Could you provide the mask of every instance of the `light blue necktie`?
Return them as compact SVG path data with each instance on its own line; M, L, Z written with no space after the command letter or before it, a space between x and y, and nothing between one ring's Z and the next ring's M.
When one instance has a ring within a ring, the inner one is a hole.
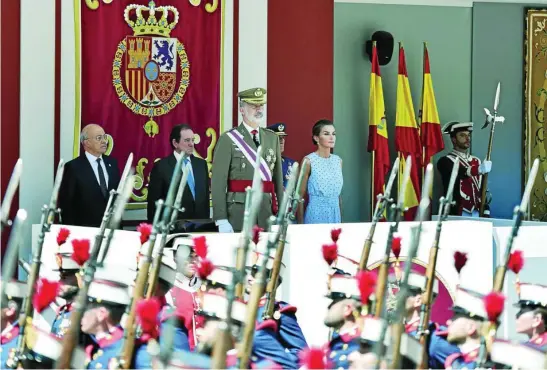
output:
M193 197L195 200L195 182L192 169L191 168L190 159L188 156L184 161L188 171L187 183L191 191Z

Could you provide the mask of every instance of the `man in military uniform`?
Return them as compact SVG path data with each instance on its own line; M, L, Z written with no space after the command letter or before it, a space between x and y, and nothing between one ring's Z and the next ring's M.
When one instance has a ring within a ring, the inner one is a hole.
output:
M283 156L286 138L287 136L286 127L284 123L277 123L266 127L277 134L279 138L280 148L282 159L283 186L286 187L291 173L291 168L295 161L293 159Z
M93 344L86 348L87 358L87 368L93 369L98 368L107 368L116 363L116 359L119 355L123 346L123 340L124 332L120 323L125 310L131 299L129 289L134 279L135 272L123 267L110 265L106 265L95 271L94 281L90 284L88 296L90 301L81 321L81 331L91 336ZM138 359L139 352L135 350Z
M4 369L14 364L8 360L13 359L17 345L18 339L20 334L19 321L18 323L19 313L24 299L26 298L28 287L26 283L21 281L11 281L6 283L2 282L2 284L6 284L5 291L8 301L5 308L4 306L1 310L1 336L0 359L0 368Z
M272 131L260 127L264 116L264 106L266 102L266 90L261 88L252 88L239 93L239 108L244 121L238 126L221 135L216 146L213 160L212 175L212 192L213 218L220 232L239 232L242 228L246 194L244 190L252 185L257 147L262 147L260 170L261 177L265 194L259 211L257 224L265 230L268 226L268 220L271 215L276 213L283 193L283 183L280 146L278 138Z
M445 361L445 368L465 368L469 369L477 367L480 360L479 358L482 328L488 320L488 315L484 303L484 296L473 291L458 286L456 293L456 298L454 303L452 320L449 324L447 331L447 338L450 343L455 344L459 347L460 351L452 354L447 357Z
M492 161L485 161L481 163L480 159L468 153L470 147L471 137L473 126L473 122L450 122L443 127L443 133L450 135L453 146L453 151L438 160L437 167L441 175L445 194L448 188L452 170L455 159L459 159L459 169L453 195L456 206L451 208L452 214L457 215L471 217L478 217L481 204L481 185L482 175L489 173L492 167ZM489 217L490 213L488 204L485 205L485 216Z
M73 307L73 303L79 288L79 273L81 266L76 263L72 258L73 247L65 243L60 246L56 256L61 286L60 298L64 299L66 302L57 309L56 316L52 323L51 332L59 337L63 337L70 327L70 318Z
M526 344L541 350L547 352L547 333L546 329L547 323L547 287L541 285L525 283L521 283L519 289L519 302L515 305L521 308L516 316L516 329L518 333L527 335L529 339Z
M328 346L330 352L328 356L333 368L340 369L348 369L350 365L350 355L360 349L360 326L357 321L361 310L361 300L360 293L356 279L350 275L339 270L330 278L329 285L329 294L326 296L332 300L327 312L324 323L327 327L335 329Z

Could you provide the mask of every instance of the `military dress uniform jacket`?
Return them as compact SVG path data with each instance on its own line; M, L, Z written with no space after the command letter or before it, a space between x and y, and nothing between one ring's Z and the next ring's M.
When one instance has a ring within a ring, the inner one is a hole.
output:
M52 323L51 329L51 333L59 337L63 337L69 329L71 323L70 319L72 311L72 302L60 306L57 310L57 314Z
M214 220L228 219L235 232L241 231L243 224L244 205L246 196L245 188L251 185L254 173L254 163L250 162L242 151L227 134L232 131L241 135L245 144L256 152L257 148L250 134L243 125L239 126L221 135L216 145L213 161L211 188ZM268 218L272 215L273 211L281 201L283 189L282 164L278 136L272 131L259 127L259 138L262 149L262 157L266 162L272 174L272 182L264 184L264 195L261 207L258 212L258 225L263 228L268 228Z
M283 347L296 367L298 367L299 361L299 352L309 347L297 320L296 315L297 308L283 301L275 302L275 313L277 324L275 335L276 339ZM257 321L261 324L264 310L265 299L263 298L259 303L259 308L257 314ZM274 358L273 361L280 363L283 367L280 360ZM259 347L254 347L258 351L259 351Z
M282 157L282 164L283 182L283 186L286 187L291 174L291 168L295 162L296 161L292 159L287 157Z
M528 345L535 348L539 349L544 352L547 352L547 332L545 332L537 338L532 340L530 340L527 342L525 342L525 345Z
M348 369L350 365L348 358L350 354L360 349L360 331L357 325L350 330L347 330L342 333L335 331L329 343L329 352L328 356L329 360L329 367L333 369Z
M13 358L17 345L19 334L20 329L18 323L4 330L1 335L0 360L0 365L2 369L6 369L8 365L8 360Z
M440 158L437 164L437 167L441 175L445 194L448 189L452 170L456 158L459 158L459 169L453 193L453 198L456 204L451 210L451 214L456 215L462 215L462 210L471 213L475 210L479 211L481 203L481 186L482 176L479 172L479 168L481 163L480 159L474 156L462 153L455 150L445 156ZM485 208L485 215L489 214L488 204Z
M443 369L447 358L452 355L460 352L459 348L457 345L449 343L446 338L447 336L447 327L437 325L436 323L430 322L428 329L431 334L429 337L428 350L428 362L429 368L436 369ZM419 339L419 334L418 330L419 326L419 321L410 324L405 327L406 333Z
M278 324L273 320L266 320L257 325L253 342L251 361L251 367L256 368L264 365L270 368L275 365L284 369L293 369L298 368L299 364L295 359L279 340L278 334ZM271 362L268 366L268 362Z
M448 356L445 362L445 369L475 369L479 367L479 347L467 353L463 353L459 352Z

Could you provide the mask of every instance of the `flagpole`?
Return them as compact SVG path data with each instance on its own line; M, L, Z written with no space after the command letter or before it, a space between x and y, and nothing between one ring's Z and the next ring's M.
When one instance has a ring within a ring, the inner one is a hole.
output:
M419 130L420 136L421 138L421 130L423 118L424 91L425 89L425 59L427 47L427 42L423 42L423 60L422 83L422 91L421 98L420 113L418 119ZM423 141L422 144L422 157L424 160L422 167L422 179L424 178L425 174L425 169L428 163L425 163L426 147L425 148Z
M375 176L374 177L375 167L375 151L376 153L375 149L372 153L371 180L372 178L371 185L372 183L371 190L371 220L373 219L375 207L375 180L374 182Z

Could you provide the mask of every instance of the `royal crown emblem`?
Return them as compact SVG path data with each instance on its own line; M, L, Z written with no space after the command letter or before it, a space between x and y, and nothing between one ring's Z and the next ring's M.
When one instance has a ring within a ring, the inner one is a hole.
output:
M154 1L150 1L148 6L131 4L125 8L124 15L125 21L133 31L133 36L127 36L119 44L114 58L112 74L114 87L121 102L134 113L149 117L143 128L148 135L152 137L159 133L159 127L153 118L168 113L182 101L189 84L190 65L183 43L176 38L170 37L170 33L177 25L179 18L179 11L174 6L162 6L156 7Z

